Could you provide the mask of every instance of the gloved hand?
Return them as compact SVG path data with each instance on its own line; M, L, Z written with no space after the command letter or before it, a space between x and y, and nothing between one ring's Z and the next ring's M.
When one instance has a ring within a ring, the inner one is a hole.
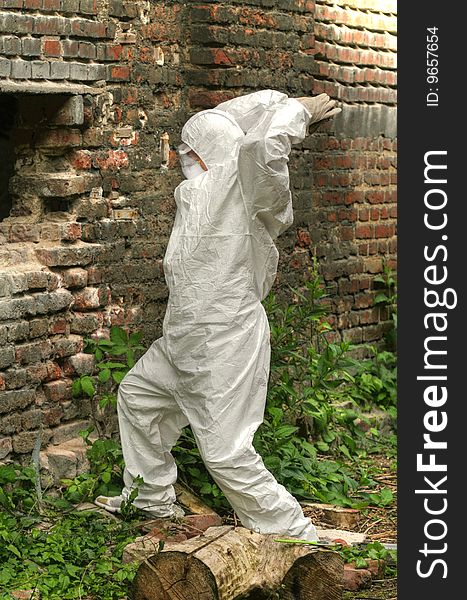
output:
M325 93L323 93L313 97L300 97L295 99L304 104L305 108L312 114L309 132L313 133L322 121L333 117L337 114L341 112L341 108L336 108L336 100L331 100L329 96Z

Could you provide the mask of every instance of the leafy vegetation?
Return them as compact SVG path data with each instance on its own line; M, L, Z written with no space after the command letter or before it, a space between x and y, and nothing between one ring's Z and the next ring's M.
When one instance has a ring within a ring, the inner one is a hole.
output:
M327 295L315 261L302 288L297 290L291 289L291 300L280 301L272 292L264 303L270 321L272 356L265 419L255 435L254 444L269 470L298 498L360 508L368 505L387 506L394 500L390 489L380 489L374 477L377 473L369 458L374 453L380 452L395 457L396 437L392 435L382 437L364 412L376 407L385 411L395 427L396 409L395 354L369 346L370 360L357 360L352 357L353 347L349 342L329 342L330 325L327 319ZM175 451L181 478L208 502L217 508L228 507L222 494L205 469L191 433L188 429L179 441ZM374 491L362 491L374 487Z
M134 332L129 335L124 329L115 326L110 329L110 339L86 339L85 352L95 355L95 375L82 375L73 382L72 392L75 397L85 396L91 399L92 414L94 425L100 437L107 437L116 431L115 422L115 409L117 401L116 393L118 386L130 368L135 364L138 352L146 349L140 344L142 336L141 332Z
M264 302L271 328L272 358L265 419L255 435L254 443L268 468L297 498L354 507L390 507L394 504L393 492L378 481L380 469L373 459L376 454L395 459L396 440L393 432L383 433L372 420L371 411L377 407L395 427L396 409L396 361L394 353L375 347L367 347L368 359L356 359L353 346L347 342L332 342L332 329L327 316L327 294L315 262L301 289L290 289L290 298L280 299L271 293ZM122 549L139 534L135 522L138 515L132 504L141 481L137 481L124 511L123 520L115 520L93 512L76 510L77 503L93 499L97 494L116 495L122 488L123 458L116 434L115 410L118 385L144 349L139 332L129 334L119 327L112 327L109 340L87 340L86 351L95 355L96 371L74 380L73 394L91 400L93 425L81 434L88 446L89 472L63 481L61 489L42 492L36 467L0 466L0 588L0 600L10 599L9 589L36 589L44 600L73 599L118 600L124 597L135 572L135 565L121 565ZM225 515L231 510L223 494L204 467L189 426L183 432L174 450L181 480L205 501ZM341 549L347 560L356 560L359 566L367 558L387 558L385 547L377 544L360 549ZM386 286L385 298L376 296L377 304L393 307L395 300L395 283L388 269L381 283Z
M89 511L78 511L68 502L62 498L45 495L43 499L43 507L39 513L36 490L36 472L34 468L15 465L2 465L0 469L0 577L0 600L11 599L11 590L26 589L38 592L41 599L64 600L79 598L90 598L102 600L119 600L126 595L128 583L133 579L137 564L122 564L122 550L135 536L131 522L114 520Z

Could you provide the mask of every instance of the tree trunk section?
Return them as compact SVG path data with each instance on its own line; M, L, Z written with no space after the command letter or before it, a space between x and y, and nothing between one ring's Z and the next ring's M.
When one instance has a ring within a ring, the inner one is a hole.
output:
M168 543L161 552L150 557L141 564L135 579L131 596L132 600L237 600L249 598L255 600L266 599L274 592L277 598L285 600L340 600L342 596L343 561L338 554L311 546L279 543L273 540L280 536L274 534L264 535L239 527L224 526L211 528L202 535L182 543Z
M190 514L205 515L213 514L217 514L215 510L205 504L196 496L189 490L180 483L176 483L174 486L177 500L183 507L187 508Z

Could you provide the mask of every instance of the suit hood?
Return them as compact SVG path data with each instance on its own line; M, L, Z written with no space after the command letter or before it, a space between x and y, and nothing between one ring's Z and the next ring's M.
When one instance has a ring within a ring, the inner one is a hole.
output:
M208 169L216 165L221 165L238 156L239 149L244 137L244 133L232 116L225 112L217 109L208 109L195 114L187 121L182 130L181 137L182 142L191 148L204 162Z

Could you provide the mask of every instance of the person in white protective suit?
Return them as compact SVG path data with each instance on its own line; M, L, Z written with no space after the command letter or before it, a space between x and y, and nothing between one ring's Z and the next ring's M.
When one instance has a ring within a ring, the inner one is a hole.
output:
M268 321L262 303L275 279L279 255L273 240L292 224L293 216L287 162L292 145L304 140L308 127L340 111L325 93L312 98L295 99L277 91L265 90L224 102L213 109L201 111L189 119L182 130L180 153L182 168L186 178L175 190L177 213L163 264L170 294L163 326L163 336L156 340L120 383L118 394L118 415L125 464L124 489L118 497L98 497L95 503L113 512L119 512L123 501L128 498L137 475L144 478L134 505L154 516L170 517L184 513L175 502L174 484L177 477L176 464L170 452L185 425L190 424L204 464L246 527L264 533L278 533L312 541L318 539L314 525L304 515L298 502L268 471L252 444L254 434L263 421L270 361L270 335Z

